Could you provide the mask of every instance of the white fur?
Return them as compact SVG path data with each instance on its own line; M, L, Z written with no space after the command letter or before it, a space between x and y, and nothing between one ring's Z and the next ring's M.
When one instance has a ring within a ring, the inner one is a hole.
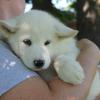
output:
M24 63L28 67L33 70L38 71L45 70L41 73L47 72L42 76L48 78L48 75L46 75L50 72L50 76L52 72L48 71L49 68L51 63L53 63L53 67L57 73L60 78L61 79L66 82L73 84L79 84L83 82L84 78L84 72L78 61L76 60L79 53L79 50L76 44L77 44L75 39L74 38L77 34L78 31L72 29L67 27L55 18L49 14L45 12L37 10L34 10L27 13L10 20L4 21L0 21L0 30L1 32L0 37L3 39L7 40L7 41L10 45L15 53L19 56ZM96 77L92 87L89 95L88 100L92 100L99 92L100 94L100 87L99 82L100 84L100 79L98 75L98 78L96 73ZM44 60L44 65L40 68L36 68L38 67L33 64L34 60ZM22 41L26 39L28 39L31 41L31 45L27 45ZM46 45L45 44L46 41L50 41L50 44Z

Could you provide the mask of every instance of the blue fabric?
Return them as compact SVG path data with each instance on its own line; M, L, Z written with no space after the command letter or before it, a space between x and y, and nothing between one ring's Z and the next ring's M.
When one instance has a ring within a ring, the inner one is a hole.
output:
M34 72L28 69L21 63L20 59L17 58L9 49L4 43L0 41L0 95L4 94L6 92L21 82L25 80L30 77L37 76L38 76L37 73Z

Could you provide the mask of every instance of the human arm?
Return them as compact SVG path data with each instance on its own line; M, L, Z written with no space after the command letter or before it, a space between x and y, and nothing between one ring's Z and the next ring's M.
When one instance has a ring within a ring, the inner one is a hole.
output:
M3 20L8 19L9 19L19 15L23 13L24 13L25 5L25 0L0 0L0 19L5 19Z
M81 53L78 59L81 64L82 65L85 72L85 79L83 83L79 85L73 85L67 84L58 79L57 77L50 81L48 84L39 77L36 77L28 79L24 81L20 84L18 85L2 96L1 96L0 100L12 100L10 99L17 100L43 100L72 100L84 100L86 97L90 88L92 81L96 71L96 67L99 61L100 56L100 52L98 48L93 43L88 40L82 40L80 43Z
M62 92L62 94L66 93L65 94L67 99L65 100L72 100L70 99L77 100L85 100L88 94L89 90L91 86L91 84L93 80L95 73L97 69L97 65L100 60L100 51L96 45L90 41L86 39L84 39L80 41L79 46L81 48L81 52L79 56L78 60L82 66L84 70L85 74L85 79L83 83L79 85L75 86L69 85L70 84L65 84L65 86L65 87L62 87L65 89L66 89L66 92ZM56 80L56 81L57 84L56 85L54 81L53 80L52 83L54 82L55 87L55 89L58 84L59 85L58 83L60 83L60 86L61 84L60 81ZM62 88L61 86L61 90ZM61 96L63 97L65 96ZM62 100L64 100L63 98ZM64 86L64 85L62 85L63 86Z

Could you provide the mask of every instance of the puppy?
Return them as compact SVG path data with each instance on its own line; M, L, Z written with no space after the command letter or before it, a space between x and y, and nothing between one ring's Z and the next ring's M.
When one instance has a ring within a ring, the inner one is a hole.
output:
M78 31L73 29L69 28L63 24L58 20L46 12L38 10L34 10L27 13L17 17L13 19L7 20L6 21L0 20L0 37L1 39L6 41L11 47L12 49L16 54L23 62L27 67L35 71L38 71L43 78L47 80L52 78L52 75L56 73L59 77L59 78L65 82L73 84L79 84L83 82L85 76L82 68L78 61L76 60L78 55L80 51L78 47L77 46L77 42L74 37L77 35ZM100 87L99 83L100 83L99 73L97 72L94 80L88 97L87 100L94 100L95 96L100 93Z

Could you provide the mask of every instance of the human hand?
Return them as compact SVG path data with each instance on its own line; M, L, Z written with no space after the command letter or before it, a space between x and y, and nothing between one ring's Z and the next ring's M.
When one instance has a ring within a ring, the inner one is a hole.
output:
M59 87L59 91L58 89L59 92L54 92L59 94L58 98L59 97L61 97L61 100L65 100L63 99L66 98L66 100L82 100L82 99L84 100L86 98L90 88L92 82L96 71L97 70L97 66L99 62L100 58L100 51L96 45L92 42L86 39L82 39L84 40L79 41L79 46L81 50L81 52L78 58L78 60L82 66L84 70L85 74L85 79L83 83L79 85L73 85L67 84L58 79L57 77L52 80L51 80L49 84L53 91L57 91L57 87Z

